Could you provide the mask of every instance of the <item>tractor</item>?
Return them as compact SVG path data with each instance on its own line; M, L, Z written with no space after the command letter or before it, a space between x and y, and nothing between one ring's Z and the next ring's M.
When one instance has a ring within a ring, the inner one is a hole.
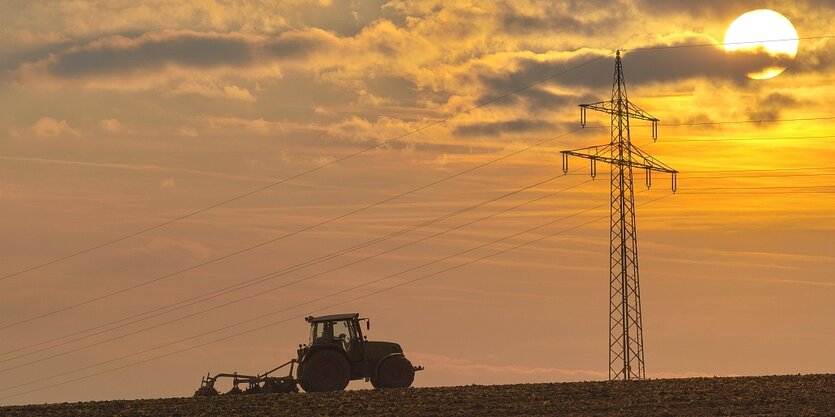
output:
M412 385L416 371L422 371L423 367L415 366L405 357L399 344L391 342L369 341L362 333L361 322L365 321L366 329L370 331L370 319L360 317L358 313L350 313L304 318L310 325L310 339L308 344L299 344L296 358L259 375L244 375L236 373L224 373L205 376L195 396L208 396L219 395L213 384L220 378L231 378L233 386L228 394L284 392L298 391L297 385L307 392L323 392L344 390L350 380L363 379L370 382L376 388L404 388ZM274 372L289 367L287 376L272 376ZM243 391L238 385L243 383L248 385Z

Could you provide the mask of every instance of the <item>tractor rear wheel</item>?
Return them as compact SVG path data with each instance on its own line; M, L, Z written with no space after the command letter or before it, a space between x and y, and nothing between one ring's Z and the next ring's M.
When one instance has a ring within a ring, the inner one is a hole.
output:
M350 365L343 355L333 350L323 350L314 354L313 356L306 360L300 369L300 377L299 382L302 388L307 392L323 392L344 390L350 379Z
M376 378L371 379L372 385L376 388L403 388L410 387L414 380L415 373L414 368L409 360L402 356L395 356L385 359L379 366Z

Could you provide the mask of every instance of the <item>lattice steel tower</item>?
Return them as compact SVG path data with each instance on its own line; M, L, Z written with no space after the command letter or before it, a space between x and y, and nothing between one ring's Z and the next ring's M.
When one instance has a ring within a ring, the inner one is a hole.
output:
M651 186L651 171L672 173L672 190L676 190L676 171L640 150L630 142L630 118L651 122L653 140L657 140L658 120L636 106L628 100L620 53L616 54L614 77L611 100L581 105L581 126L586 126L586 111L590 109L610 114L611 122L611 142L607 144L572 150L562 151L563 169L567 174L569 156L575 156L590 160L592 177L596 176L596 162L601 161L611 165L610 244L610 259L609 380L645 379L645 373L636 230L633 185L633 167L646 170L646 186Z

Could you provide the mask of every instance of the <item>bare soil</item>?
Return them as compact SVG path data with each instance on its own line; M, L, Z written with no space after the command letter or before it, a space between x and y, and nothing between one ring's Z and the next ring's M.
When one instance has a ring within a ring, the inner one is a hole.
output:
M195 398L176 398L88 402L0 407L0 416L77 417L150 416L379 416L716 416L835 416L835 374L823 375L668 379L622 382L591 382L449 387L350 391L312 394L303 393L247 395Z

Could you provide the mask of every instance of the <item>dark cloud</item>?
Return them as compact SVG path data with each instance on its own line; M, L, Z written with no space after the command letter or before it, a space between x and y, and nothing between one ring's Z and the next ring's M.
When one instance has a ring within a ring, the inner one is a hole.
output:
M746 109L747 116L752 120L775 120L781 117L783 110L796 106L800 104L799 100L789 95L780 93L771 93L756 102L755 105Z
M500 25L503 31L509 33L521 33L542 32L546 31L586 35L591 35L599 24L598 22L585 22L570 16L559 15L551 18L547 18L538 15L534 16L509 13L503 13L500 19Z
M648 50L637 50L625 54L623 58L624 71L628 85L642 85L656 83L674 82L694 78L742 83L748 81L746 74L777 65L789 65L787 58L776 58L765 53L739 52L728 53L716 47L688 47ZM612 85L614 69L614 55L602 57L594 53L580 53L566 59L544 60L524 57L518 58L514 70L504 73L491 72L479 76L486 89L485 100L507 91L512 91L538 81L557 84L570 88L578 88L581 92L585 88L599 89ZM535 88L529 95L537 94Z
M403 77L387 76L365 79L365 84L368 88L369 92L378 97L384 98L400 105L416 106L421 92L413 81Z
M506 133L517 133L536 132L555 128L554 124L541 120L521 119L507 121L487 123L469 124L456 127L453 133L463 136L497 136Z
M593 97L586 95L558 94L540 87L533 87L519 91L513 95L505 96L495 102L494 106L511 107L524 106L529 113L548 112L554 112L565 106L573 106L583 102L592 101ZM507 82L503 77L487 77L481 78L481 82L487 91L475 102L480 106L494 100L505 92L519 89L519 87Z
M774 107L788 107L797 105L799 102L797 99L789 95L780 93L771 93L759 102L763 105Z
M243 37L188 32L175 34L159 34L145 35L134 40L128 39L122 37L94 43L90 46L73 50L56 56L56 60L51 64L49 70L54 75L62 77L73 77L150 70L169 64L187 67L197 67L208 68L227 65L232 66L244 66L253 59L253 46Z
M579 1L545 3L538 9L536 14L529 14L523 13L514 8L512 2L505 3L499 16L499 24L503 31L509 33L534 33L551 32L589 36L599 32L602 26L610 30L621 25L622 20L617 10L620 5L616 2L609 1L605 2L597 0L584 2ZM589 18L589 12L595 8L602 8L611 9L613 13L608 13L598 18Z
M785 57L774 57L762 51L752 52L737 51L729 53L718 47L705 46L649 50L640 50L627 54L624 58L624 67L627 72L627 78L634 83L643 84L657 82L666 82L698 77L710 79L743 82L748 80L746 74L760 71L766 68L776 66L788 66L791 62L791 58Z
M691 0L638 0L638 6L644 13L669 14L673 13L684 14L695 17L707 17L726 16L737 15L755 9L766 7L762 0L701 0L697 1Z
M518 91L512 95L498 101L496 105L517 105L525 103L532 107L537 106L557 106L564 105L576 100L578 96L574 95L557 94L542 88L549 84L543 81L555 82L559 74L582 62L600 59L600 55L582 53L568 60L541 61L530 58L517 58L516 70L505 72L500 72L492 68L476 68L467 74L468 82L478 82L484 87L484 91L477 101L480 105L491 101L511 91ZM588 78L611 77L611 63L603 65L588 66L584 71L591 69L595 74ZM531 83L544 82L541 86L531 86Z
M304 57L321 50L328 45L329 36L321 32L288 32L276 39L267 42L264 48L268 55L277 58L293 58Z
M326 32L313 30L305 32L287 32L273 39L231 34L201 33L195 32L161 32L147 33L134 38L120 36L94 42L83 47L76 47L64 52L53 54L48 65L48 71L55 76L67 78L152 71L170 65L188 68L245 67L253 64L262 59L267 61L300 58L322 49L329 42Z
M831 72L835 67L835 39L830 38L823 41L813 49L803 48L803 41L801 41L801 47L797 57L793 62L788 65L789 71L794 72L817 73Z

